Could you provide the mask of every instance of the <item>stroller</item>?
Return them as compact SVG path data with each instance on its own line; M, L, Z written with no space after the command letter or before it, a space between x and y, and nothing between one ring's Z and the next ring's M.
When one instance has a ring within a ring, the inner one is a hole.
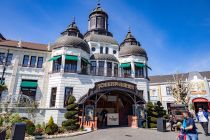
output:
M182 128L184 129L181 129L178 135L178 140L186 140L186 129L185 131L186 125L186 119L184 119L183 121Z
M178 140L186 140L186 131L181 129L178 135Z

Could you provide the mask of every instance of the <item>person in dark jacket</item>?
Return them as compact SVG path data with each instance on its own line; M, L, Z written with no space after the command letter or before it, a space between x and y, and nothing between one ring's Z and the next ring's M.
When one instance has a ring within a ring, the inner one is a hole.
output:
M208 116L208 112L207 112L201 108L199 108L199 110L197 114L196 113L197 118L201 125L204 131L206 136L208 136L208 124L209 120Z

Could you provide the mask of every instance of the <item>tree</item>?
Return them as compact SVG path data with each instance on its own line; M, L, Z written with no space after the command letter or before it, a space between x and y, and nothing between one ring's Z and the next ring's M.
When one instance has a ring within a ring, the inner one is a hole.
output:
M146 117L147 120L148 128L156 128L157 126L157 118L158 114L155 109L155 107L152 102L148 102L146 106L147 110L146 109L147 115L147 119Z
M172 94L175 100L175 103L178 104L183 104L187 106L188 102L189 102L189 98L188 94L190 90L190 83L186 81L184 81L183 76L183 74L177 74L173 75L172 81L167 82L169 83L169 87Z
M0 84L0 100L1 98L2 92L6 90L7 90L7 86L4 84Z
M166 110L164 110L164 107L163 107L161 102L160 101L156 101L158 102L156 103L154 108L157 113L157 118L160 118L165 117L166 113Z
M67 103L67 111L64 115L64 117L68 120L66 120L62 122L62 126L67 130L77 130L79 128L78 119L78 106L75 102L76 100L74 96L70 96Z

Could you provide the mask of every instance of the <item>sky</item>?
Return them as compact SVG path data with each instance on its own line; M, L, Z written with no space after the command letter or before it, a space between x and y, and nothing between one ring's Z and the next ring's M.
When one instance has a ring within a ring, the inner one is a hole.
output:
M130 26L132 33L141 44L148 54L148 61L149 65L152 69L149 73L149 75L158 75L196 71L206 71L210 70L210 1L208 0L127 0L100 0L101 6L109 15L109 31L113 33L115 39L120 43L122 42ZM31 42L48 44L49 42L53 43L67 27L71 22L74 16L79 29L83 33L87 32L88 16L92 10L96 7L98 0L0 0L0 32L8 39L28 41Z

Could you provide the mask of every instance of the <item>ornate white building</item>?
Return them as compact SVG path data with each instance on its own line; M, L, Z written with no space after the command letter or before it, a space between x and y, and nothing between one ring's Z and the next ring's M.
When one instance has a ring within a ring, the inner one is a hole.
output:
M210 71L204 71L202 72L192 72L180 74L180 78L182 75L182 80L190 84L189 88L190 86L189 96L188 94L189 100L189 104L191 107L192 103L195 107L196 112L199 106L210 112ZM173 75L157 75L155 76L151 76L149 77L150 81L150 88L149 86L150 92L150 101L154 102L161 101L165 109L170 109L170 104L175 102L174 97L173 99L172 93L170 89L171 83L173 80ZM189 110L191 108L190 106Z
M119 117L119 124L123 123L123 118L127 118L129 115L133 115L133 105L141 105L148 101L149 82L148 75L148 57L146 52L129 30L123 42L119 44L114 38L112 34L108 29L108 15L99 5L90 13L88 21L88 31L83 35L73 20L66 30L62 32L60 37L51 45L47 45L20 41L10 40L0 35L0 75L4 74L4 67L6 68L5 73L2 79L8 87L8 93L2 94L2 98L10 95L14 96L25 95L39 103L37 115L36 119L36 123L48 122L50 116L53 116L55 122L60 125L64 119L65 108L67 99L71 95L75 96L82 109L82 115L84 116L86 106L94 106L94 114L100 113L102 109L106 108L109 113L118 113ZM24 111L20 112L24 115Z

